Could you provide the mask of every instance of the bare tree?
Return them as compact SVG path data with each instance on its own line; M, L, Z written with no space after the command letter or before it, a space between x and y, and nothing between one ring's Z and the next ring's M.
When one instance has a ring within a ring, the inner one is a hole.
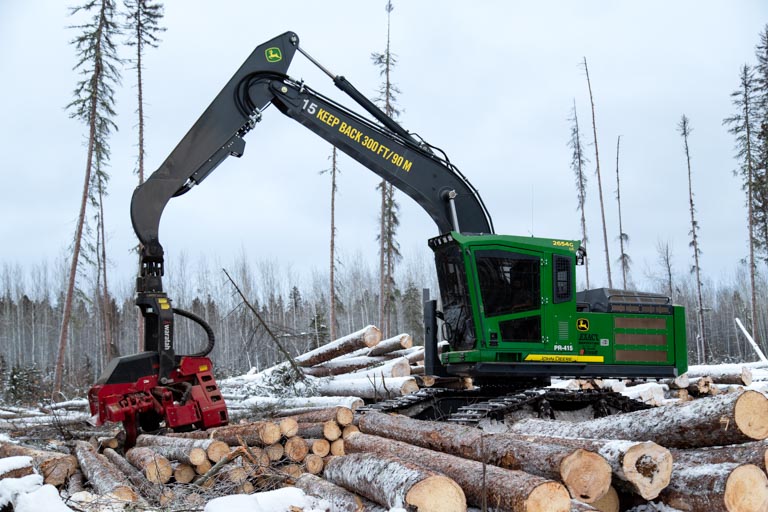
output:
M396 233L399 222L397 214L399 206L395 198L395 191L394 186L383 179L378 186L381 194L380 216L379 223L380 232L378 236L379 242L380 292L379 315L379 324L385 337L390 335L389 330L391 318L391 303L394 284L394 268L396 260L400 258L399 246L396 241ZM381 69L380 74L385 78L379 90L379 96L375 99L383 108L386 115L392 118L396 117L400 113L396 106L396 96L400 91L391 79L391 73L397 61L396 55L391 52L391 13L394 8L392 2L388 0L385 9L387 13L387 37L386 48L383 53L372 53L372 59L375 65Z
M590 99L592 116L593 138L594 142L595 154L596 174L598 181L598 187L602 224L605 252L606 269L609 289L613 287L612 280L606 222L602 185L596 125L595 107L587 63L586 56L583 59L583 66L585 71L588 87Z
M658 240L656 246L658 261L663 270L663 279L665 286L667 295L671 298L674 296L673 279L672 254L672 250L669 242Z
M574 171L577 190L577 207L580 213L580 219L582 235L582 245L586 246L588 241L585 212L587 177L583 169L588 161L585 155L581 141L575 99L573 103L571 122L571 137L569 142L569 146L572 150L572 154L571 167ZM589 268L589 259L585 258L586 284L586 288L590 289Z
M616 196L618 207L619 235L618 237L620 244L620 254L619 261L622 272L622 277L623 289L627 290L627 275L631 263L631 259L625 251L625 246L629 241L629 236L623 231L620 184L619 159L621 134L617 137L616 158L616 179L617 183Z
M112 120L114 114L114 84L119 83L120 73L118 68L119 60L113 38L120 31L115 21L115 6L113 0L90 0L81 6L71 9L72 16L81 11L92 14L90 22L76 27L84 32L72 41L76 47L79 58L76 66L86 78L79 82L74 92L75 98L68 106L72 111L71 116L85 122L89 130L84 181L79 213L75 231L68 282L64 303L52 394L57 397L61 390L67 342L67 337L86 214L86 209L91 190L94 158L104 161L109 157L108 136L116 126Z
M331 168L322 172L328 172L331 177L331 192L330 215L330 253L329 276L329 301L330 339L337 339L337 322L336 315L337 301L335 271L336 269L336 255L335 246L336 236L335 213L335 204L337 189L337 173L339 172L337 162L337 148L333 146L331 160Z
M683 114L678 125L678 130L682 137L684 142L684 148L687 166L688 180L689 203L691 220L691 228L690 232L691 238L690 246L692 247L694 255L694 264L691 270L695 275L697 298L697 322L698 326L697 341L697 350L698 364L706 364L707 359L706 348L706 338L704 330L704 311L702 297L702 293L701 270L699 261L700 253L698 234L699 227L695 217L694 196L692 190L692 179L691 162L689 144L689 137L692 130L690 126L689 119Z
M755 139L758 130L755 125L758 117L754 100L754 78L753 73L749 66L745 64L741 70L739 89L731 94L733 104L737 109L737 113L722 122L730 127L728 131L736 137L736 156L739 161L739 169L734 171L734 175L740 175L742 179L742 188L746 191L749 243L749 269L751 296L751 330L753 337L757 340L757 305L755 276L757 271L755 260L756 241L755 236L756 213L756 199L755 190L760 187L756 180L757 156L755 152L757 145Z

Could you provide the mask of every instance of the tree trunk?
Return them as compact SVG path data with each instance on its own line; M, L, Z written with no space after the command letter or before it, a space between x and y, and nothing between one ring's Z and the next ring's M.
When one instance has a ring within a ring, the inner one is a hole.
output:
M332 407L291 416L289 417L299 423L313 423L324 422L330 420L334 420L341 426L345 426L351 424L354 418L354 413L349 407Z
M373 376L369 378L353 379L323 379L318 381L318 392L323 395L329 395L352 396L374 400L379 400L402 396L414 392L418 390L418 385L413 377L394 377L382 379L379 377Z
M162 487L154 484L147 479L145 475L127 460L113 449L107 448L103 452L104 457L117 467L143 497L149 500L154 501L159 500L162 492Z
M731 384L749 386L752 382L752 370L748 367L744 366L739 370L735 370L731 372L723 373L712 373L712 371L689 370L687 374L691 380L692 379L702 377L706 377L710 379L711 383L722 384Z
M335 420L329 420L322 423L299 423L298 435L305 438L320 438L325 439L331 442L341 438L342 432Z
M0 442L0 458L15 456L28 456L32 458L32 464L44 478L44 483L59 487L63 485L78 469L78 462L76 457L58 452L40 450L26 446Z
M408 334L401 334L381 341L370 349L367 356L380 356L393 351L411 348L413 344L411 336Z
M721 446L686 450L672 449L671 451L675 464L682 466L693 466L697 464L711 464L732 463L751 464L756 465L765 470L768 457L768 441L764 440L736 445Z
M362 512L364 509L362 501L356 494L345 489L313 474L303 474L295 481L295 486L303 491L308 495L314 496L320 498L329 502L331 509L336 512Z
M98 454L88 442L82 441L75 441L75 454L79 462L81 469L95 491L101 495L110 495L124 501L136 502L138 498L130 483L126 478L105 456Z
M731 463L705 464L688 467L681 467L676 464L671 483L660 495L664 503L683 511L731 512L762 511L768 509L768 479L764 471L758 467L750 464L743 465Z
M533 419L523 420L511 426L510 431L514 433L553 436L636 440L640 441L649 440L668 447L689 448L735 444L768 438L768 398L755 390L710 397L683 403L675 407L663 407L575 423Z
M377 344L381 339L381 331L372 325L367 327L303 354L295 358L297 364L302 367L310 367L363 347L371 347Z
M136 446L153 448L156 446L168 446L180 449L185 449L189 451L193 448L201 448L206 451L206 455L212 462L216 462L229 453L230 449L227 443L214 439L193 439L182 437L174 437L180 434L171 434L164 436L158 436L143 434L138 436L136 442Z
M410 363L407 358L403 357L387 361L385 363L370 367L366 369L337 375L335 377L336 380L351 379L376 379L396 377L406 377L410 376Z
M611 467L602 457L591 451L535 442L531 442L500 434L487 434L476 428L444 423L416 420L404 416L392 415L371 412L362 416L358 425L362 432L390 438L425 448L509 469L525 471L546 478L563 481L572 497L590 503L600 498L607 492L611 482Z
M148 447L135 447L126 452L126 458L133 466L142 471L147 480L153 483L158 483L163 484L169 481L173 474L173 469L169 460Z
M566 512L570 510L570 497L566 488L560 483L520 471L505 469L418 447L401 442L357 432L345 440L345 449L350 453L368 452L396 456L444 474L458 483L466 494L469 505L480 507L486 502L489 507L516 512Z
M3 467L0 471L0 480L8 478L19 478L30 475L35 473L32 463L32 458L28 456L14 456L3 459Z
M503 437L510 437L531 442L557 444L574 448L581 448L593 451L602 456L610 464L616 483L628 488L630 492L637 494L647 500L655 499L661 491L669 484L674 457L669 450L652 442L644 442L596 439L567 438L556 436L546 436L502 433L497 435Z
M466 511L466 499L464 493L457 483L445 476L412 463L407 462L391 456L360 453L332 459L325 468L324 477L329 481L346 489L353 490L377 503L391 507L408 508L412 507L422 512L437 512Z
M204 440L202 439L219 441L222 444L233 446L239 445L241 438L247 445L252 445L265 446L276 443L281 439L282 435L279 426L273 422L269 421L260 421L245 424L220 427L205 431L197 431L193 432L168 434L168 436L177 439L182 438ZM217 454L219 458L229 452L228 448L226 452ZM218 449L221 453L224 451L223 447L219 446ZM219 459L210 458L214 463ZM207 453L211 457L211 452Z

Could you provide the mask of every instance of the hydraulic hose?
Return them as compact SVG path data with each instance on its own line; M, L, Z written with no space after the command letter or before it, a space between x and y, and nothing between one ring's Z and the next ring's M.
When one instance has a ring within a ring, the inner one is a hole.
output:
M209 324L201 317L191 312L178 308L173 308L174 314L190 319L202 327L206 332L208 339L208 343L205 349L201 352L193 354L189 354L190 357L205 357L212 351L215 345L215 336L213 331Z

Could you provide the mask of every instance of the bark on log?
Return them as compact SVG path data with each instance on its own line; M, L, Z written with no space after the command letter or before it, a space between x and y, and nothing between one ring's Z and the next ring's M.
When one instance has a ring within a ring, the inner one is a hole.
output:
M103 453L104 457L112 463L129 481L140 495L150 501L159 501L163 489L161 485L156 485L149 481L144 474L135 467L127 460L111 448L105 448Z
M358 495L313 474L303 474L295 481L295 486L303 491L308 495L314 496L328 501L332 511L339 512L361 512L364 510L362 501Z
M744 465L729 463L721 464L705 464L692 467L680 467L676 465L670 485L659 496L667 504L682 511L733 512L754 512L768 510L768 479L764 471L757 466L749 464Z
M391 507L407 508L412 507L422 512L466 512L466 498L460 486L450 478L412 463L400 460L391 456L359 453L332 459L325 468L324 477L332 483L355 491L377 503Z
M382 364L365 369L356 371L349 373L340 374L335 376L335 380L347 380L374 379L406 377L410 376L410 363L407 358L402 357L390 360Z
M408 334L401 334L381 341L369 349L368 356L379 356L393 351L411 348L413 344L412 337Z
M361 354L353 357L345 356L333 359L310 368L304 368L303 371L308 375L319 377L338 375L349 373L378 365L397 358L403 357L407 358L410 364L412 365L424 359L424 351L423 347L413 347L411 348L392 352L378 356L373 356Z
M189 444L166 445L156 444L146 438L145 437L139 445L137 439L137 446L142 446L151 447L157 453L170 460L178 461L189 465L194 466L202 464L209 459L205 449L201 447L189 446Z
M378 343L381 339L381 331L377 328L373 326L368 326L356 332L340 338L318 348L300 355L295 358L296 363L302 367L310 367L342 355L364 347L370 348Z
M331 442L341 437L342 432L338 424L335 420L330 420L320 423L299 423L297 436L308 438L324 438Z
M354 418L354 412L349 408L340 406L317 410L291 416L288 416L299 423L321 423L330 420L334 420L341 426L345 426L351 424Z
M0 442L0 458L15 456L27 456L31 457L33 466L44 477L44 483L53 485L60 488L78 469L78 462L75 456L57 452L41 450L21 445Z
M4 472L0 472L0 480L7 478L19 478L30 475L35 473L32 463L32 458L29 456L15 456L11 457L3 458Z
M571 507L570 512L591 512L598 511L598 509L589 504L576 500L571 500Z
M465 492L469 505L482 506L485 498L488 505L494 508L523 512L566 512L570 510L570 497L566 488L560 483L520 471L504 469L455 456L437 452L398 441L383 438L362 433L355 433L345 441L345 449L350 453L373 453L393 455L442 473L457 482Z
M363 406L364 402L361 398L352 396L329 396L295 397L276 398L272 397L245 397L241 395L230 394L226 396L228 409L246 408L250 411L262 411L279 416L289 416L339 406L347 407L354 411L359 407Z
M756 391L743 392L709 397L668 407L663 407L575 423L532 419L523 420L511 426L510 431L515 433L554 436L636 440L641 441L650 440L667 447L688 448L736 444L768 438L768 398Z
M178 434L169 434L162 436L158 436L146 434L138 435L136 442L136 447L146 447L153 448L161 446L172 447L181 450L186 450L189 454L193 448L200 448L205 450L207 456L212 462L216 462L229 453L230 449L228 443L214 439L198 439L182 437ZM235 444L238 444L236 440Z
M159 483L163 484L169 481L173 474L173 469L169 460L148 447L135 447L126 452L125 457L133 466L142 471L147 480L153 483Z
M81 471L77 471L68 478L67 484L67 495L71 496L76 493L84 491L84 476Z
M639 495L648 501L657 497L661 490L669 484L674 456L669 450L652 442L645 442L614 440L570 438L503 433L497 435L503 437L511 437L530 442L546 443L590 450L599 454L609 463L616 480L617 485L621 485L622 489Z
M542 444L499 434L487 434L476 428L446 423L416 420L403 416L371 412L363 415L358 425L363 432L402 441L417 446L513 470L524 470L529 473L550 479L563 481L572 497L590 503L600 498L607 492L611 482L611 467L603 457L591 451L550 444Z
M276 423L269 421L259 421L237 425L232 425L216 428L206 431L199 431L184 433L171 433L166 437L193 439L205 439L219 441L227 445L234 446L238 445L240 442L238 438L242 438L248 445L266 446L278 442L282 436L280 428ZM212 461L216 462L222 457L229 453L229 449L219 445L215 453L218 458L212 458L210 451L208 454Z
M712 373L712 369L706 372L699 370L691 370L686 374L692 379L702 377L707 377L711 379L711 381L717 384L731 384L749 386L752 382L752 371L748 366L743 366L739 369L735 369L726 373Z
M749 464L753 464L758 466L765 471L768 457L768 440L764 440L736 445L690 449L685 450L675 449L670 450L676 464L682 467L687 466L693 466L699 464L719 464L728 462L732 463Z
M356 379L340 379L334 378L317 380L318 392L324 395L354 396L366 399L379 400L402 396L418 390L418 385L414 377L395 377L382 379L378 377Z
M96 492L102 495L109 495L121 500L133 502L137 501L138 497L127 478L103 455L97 453L90 443L83 441L75 441L75 455L84 474Z

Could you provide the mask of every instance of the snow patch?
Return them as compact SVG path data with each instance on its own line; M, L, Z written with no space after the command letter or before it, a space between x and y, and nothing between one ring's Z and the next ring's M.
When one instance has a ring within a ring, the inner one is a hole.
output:
M295 488L283 488L277 490L247 495L241 494L226 496L213 499L206 504L204 512L291 512L291 507L297 507L307 512L326 512L330 506L324 500L320 500L307 496L302 490Z
M51 485L44 485L29 493L20 495L14 505L14 512L72 512L72 509L63 503L56 488Z
M0 480L0 507L10 504L15 502L16 498L20 495L35 491L43 485L43 477L39 475L35 474L19 478L7 478Z
M32 457L28 456L11 456L13 457L0 458L0 475L19 469L31 466Z

